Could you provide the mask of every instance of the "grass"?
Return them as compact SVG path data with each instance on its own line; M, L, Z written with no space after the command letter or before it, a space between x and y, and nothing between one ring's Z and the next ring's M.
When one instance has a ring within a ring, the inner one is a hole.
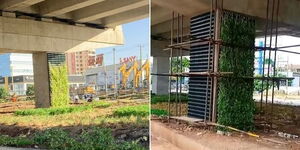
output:
M86 105L80 106L69 106L65 107L49 108L43 108L33 109L19 110L15 111L15 114L18 115L22 116L35 115L56 115L70 113L76 112L80 112L93 109L94 108L105 108L110 106L112 104L105 102L94 102L94 103Z
M34 142L31 140L25 137L11 137L4 135L0 135L0 145L2 146L6 146L21 147L27 146L34 145Z
M18 137L0 136L0 145L5 146L26 147L30 147L33 145L37 145L41 148L61 150L78 150L82 149L87 150L104 150L108 149L115 150L144 150L144 148L135 141L129 142L124 142L118 141L113 137L110 129L104 128L94 127L94 128L86 130L75 136L70 136L70 133L59 128L53 128L42 131L36 133L31 137Z
M49 128L57 126L81 126L98 125L102 127L117 126L121 124L130 125L134 127L147 127L149 122L148 116L130 116L132 117L124 116L121 117L113 115L114 111L118 109L124 105L124 103L119 103L116 101L110 101L103 104L103 102L98 103L98 102L88 104L93 107L93 109L85 110L86 111L68 113L57 115L15 115L14 113L4 114L0 114L0 124L7 126L15 125L20 126L27 127L42 128ZM20 109L31 108L35 107L33 102L26 102L26 105L22 102L10 103L22 108ZM126 101L126 105L132 105L135 103L132 101ZM6 109L9 111L14 111L14 109ZM75 107L80 107L78 106L72 106ZM20 108L15 108L16 109Z
M138 105L136 106L129 106L121 107L115 110L113 114L115 116L121 117L128 116L148 116L149 114L149 105Z
M151 104L154 104L164 102L168 102L169 98L169 95L156 95L152 94L151 97ZM186 94L181 94L181 102L188 102L188 95ZM171 98L170 100L171 102L175 102L176 98L176 95L175 94L171 94Z
M164 116L168 115L168 111L161 109L151 109L151 114L153 115L160 116Z
M0 103L6 103L7 101L8 100L2 99L0 99Z
M149 126L149 119L145 112L148 112L148 104L143 103L143 104L132 106L128 106L136 103L131 101L125 102L110 101L108 102L97 102L79 106L71 106L76 107L88 106L90 109L79 112L66 113L58 115L16 115L12 113L4 114L0 114L0 130L7 134L7 133L14 137L4 136L0 136L0 146L27 147L32 147L37 144L39 148L50 149L65 149L69 150L86 149L96 149L131 150L141 150L145 149L138 144L144 144L143 140L141 141L141 137L133 137L125 140L130 142L125 142L111 137L109 128L114 128L113 132L119 129L129 128L132 129L147 129ZM114 115L115 112L120 112L120 108L132 108L141 109L145 110L141 112L134 112L135 115ZM20 101L15 103L11 103L16 105L24 107ZM28 107L32 108L35 103L30 103ZM14 125L14 129L10 127ZM94 148L90 148L92 144ZM92 129L97 126L97 129ZM12 111L11 109L6 111Z

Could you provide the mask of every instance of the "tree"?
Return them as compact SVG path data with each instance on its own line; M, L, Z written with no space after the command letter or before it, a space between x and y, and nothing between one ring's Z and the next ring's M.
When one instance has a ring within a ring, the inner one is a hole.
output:
M34 86L33 85L29 85L27 88L26 93L27 96L33 96L34 94Z
M189 68L190 64L190 60L188 58L184 57L183 56L182 63L180 59L177 59L176 57L172 59L172 71L173 73L177 73L181 72L181 62L182 64L182 71L187 70L185 69Z
M0 99L5 99L9 94L5 88L1 87L0 88Z

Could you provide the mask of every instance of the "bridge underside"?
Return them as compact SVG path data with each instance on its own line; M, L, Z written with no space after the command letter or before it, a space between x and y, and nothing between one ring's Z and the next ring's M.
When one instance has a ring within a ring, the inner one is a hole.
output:
M190 34L190 18L211 11L211 0L183 0L179 1L167 0L162 1L160 0L152 0L151 9L151 56L154 56L153 60L161 62L160 64L169 64L169 57L170 55L169 51L163 50L165 48L169 45L171 40L170 38L171 32L172 14L173 10L176 14L174 18L177 19L177 13L181 14L184 17L182 26L183 28L183 34L184 38L188 38ZM223 0L223 9L251 16L255 18L256 26L256 33L257 37L262 37L264 34L264 29L266 24L266 20L267 0ZM281 0L279 6L278 20L279 24L278 29L278 35L288 35L293 36L300 37L300 20L299 16L300 12L300 0L287 0L283 1ZM153 81L152 88L154 93L161 94L168 94L168 88L159 89L162 87L162 84L168 84L169 80L167 76L152 76ZM169 72L169 67L166 65L161 68L162 66L153 65L153 73L160 74ZM175 22L174 27L173 34L177 35L177 22ZM189 56L189 52L187 51L182 55ZM270 13L269 16L270 19Z
M35 86L36 104L37 107L50 107L51 105L49 74L49 64L47 54L52 53L62 53L87 50L124 44L124 37L121 25L127 23L148 17L149 7L148 0L62 0L0 0L0 54L7 53L33 53L34 82Z

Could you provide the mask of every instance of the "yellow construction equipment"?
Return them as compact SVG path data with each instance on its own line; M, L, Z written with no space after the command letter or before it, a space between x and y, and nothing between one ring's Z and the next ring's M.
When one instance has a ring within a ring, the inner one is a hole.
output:
M123 63L121 67L119 69L122 74L122 84L123 88L126 88L127 84L127 81L131 72L133 69L134 65L132 66L128 69L127 70L127 66L126 63Z
M139 65L137 61L134 62L132 66L128 69L127 68L127 64L124 63L119 69L122 75L122 86L125 88L127 84L127 81L131 72L133 71L134 79L133 78L134 83L134 87L138 88L137 87L139 86L139 82L142 75L142 72L145 71L146 81L147 79L149 85L150 75L150 64L148 59L142 66L139 70Z
M134 84L136 88L139 86L140 77L142 76L142 72L145 71L146 80L148 81L148 85L149 85L150 69L150 64L148 60L142 65L141 69L138 69L138 64L135 60L135 62L133 66L135 66L134 69L135 69L134 72Z

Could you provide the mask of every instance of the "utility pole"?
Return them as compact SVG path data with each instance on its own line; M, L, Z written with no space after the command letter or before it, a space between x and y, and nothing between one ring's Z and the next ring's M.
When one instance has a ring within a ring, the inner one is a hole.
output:
M106 69L105 62L103 62L104 71L105 75L105 97L107 98L108 93L108 89L106 88L108 88L107 83L107 70ZM103 61L104 61L104 60L103 59Z
M114 70L114 96L116 100L117 98L117 82L116 79L117 81L116 77L117 79L116 67L115 52L115 48L113 48L113 56Z
M13 70L13 66L10 67L11 71L11 80L12 88L11 86L12 94L14 94L14 83Z
M143 78L142 73L143 75L142 71L143 73L142 67L143 63L142 65L142 45L139 46L140 50L140 70L141 68L140 72L141 70L140 83L138 83L142 86L140 87L143 88Z

